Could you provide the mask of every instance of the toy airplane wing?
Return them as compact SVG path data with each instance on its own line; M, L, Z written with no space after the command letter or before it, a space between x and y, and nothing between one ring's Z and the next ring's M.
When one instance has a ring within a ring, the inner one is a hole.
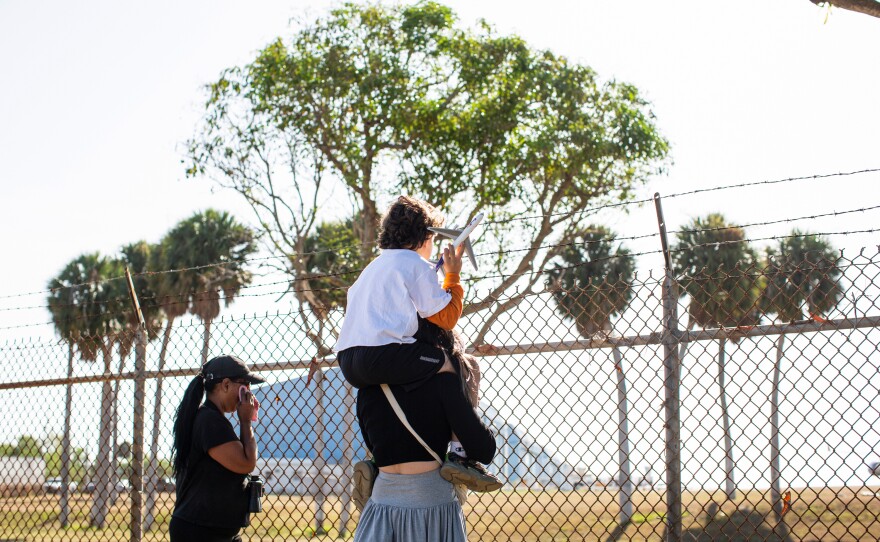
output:
M455 239L461 234L463 230L442 228L427 228L437 234L448 238ZM475 270L479 269L478 268L470 239L466 238L463 242L466 253Z
M479 213L474 218L467 226L461 229L449 228L438 228L428 227L429 230L439 235L454 239L453 246L457 248L460 244L464 244L464 247L470 261L476 271L478 268L472 246L469 236L483 218L483 213ZM442 264L442 256L437 264L437 270Z

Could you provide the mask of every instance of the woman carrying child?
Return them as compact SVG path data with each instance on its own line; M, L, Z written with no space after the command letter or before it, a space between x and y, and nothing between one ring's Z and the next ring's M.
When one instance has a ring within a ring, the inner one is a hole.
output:
M358 398L369 387L384 384L401 386L406 394L421 388L435 376L449 373L459 379L466 377L457 359L435 341L418 340L420 318L448 333L453 330L462 313L463 291L460 281L462 247L455 249L450 245L444 248L443 259L444 280L442 285L438 283L435 267L429 260L432 250L433 234L429 228L443 226L443 216L436 208L419 199L401 195L389 208L382 220L378 242L381 253L364 270L348 291L346 312L335 350L343 374L349 383L360 390ZM440 474L447 480L462 484L475 491L492 491L501 487L501 482L478 463L479 457L471 455L466 444L453 433L449 454ZM355 465L355 503L360 508L365 504L376 469L367 461ZM389 423L400 423L395 418Z

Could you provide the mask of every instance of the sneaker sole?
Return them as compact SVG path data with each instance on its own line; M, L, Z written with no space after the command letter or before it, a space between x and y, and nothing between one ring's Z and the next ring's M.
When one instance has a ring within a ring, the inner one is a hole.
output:
M440 471L441 477L453 484L461 484L465 486L470 490L476 492L491 492L499 489L504 485L498 481L480 479L466 472L463 472L453 467L444 466Z
M364 462L359 462L355 464L353 471L353 483L352 498L357 509L362 511L366 505L371 495L374 478L374 474L369 465Z

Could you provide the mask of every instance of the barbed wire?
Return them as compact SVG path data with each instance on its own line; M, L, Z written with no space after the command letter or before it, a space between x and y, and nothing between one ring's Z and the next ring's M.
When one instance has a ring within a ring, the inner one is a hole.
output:
M635 253L623 254L616 254L566 266L556 266L551 269L537 270L530 270L519 273L488 276L471 278L461 281L466 283L477 282L491 278L506 278L540 274L545 274L550 270L558 271L576 268L608 260L625 257L634 257L662 253L662 248ZM726 245L764 240L779 240L783 239L816 236L845 235L855 233L876 232L880 229L870 229L840 232L824 232L809 234L778 236L714 242L670 249L670 252L691 251L695 249L710 246ZM234 297L260 297L270 295L276 296L287 293L341 291L348 290L344 285L333 287L292 289L288 288L283 291L277 291L253 294L239 294ZM54 325L54 321L0 327L0 331ZM157 308L190 303L187 300L169 303L141 304L145 308ZM845 265L834 264L836 268L842 272L851 267L864 267L874 262L862 263L851 262ZM524 294L518 294L507 297L486 295L494 302L509 299L521 298ZM129 310L121 310L104 316L111 318L131 315ZM741 273L736 276L768 276L772 274L765 271L760 271L753 273ZM89 318L89 314L66 319L67 323ZM128 329L121 329L114 332L111 336L116 337L130 333ZM638 283L636 278L631 286L639 286L646 285L647 281ZM290 281L280 281L274 284L286 284ZM487 300L476 299L471 302L483 302ZM688 275L678 275L678 280ZM865 256L861 250L858 256ZM313 313L312 309L303 309ZM337 308L329 308L328 310L337 310ZM712 277L699 277L707 279Z
M184 268L141 272L132 275L135 277L172 273L178 273L231 265L235 265L272 260L287 259L360 248L367 246L374 246L372 242L367 244L360 243L334 248L308 252L268 256L257 258L245 259L239 262L217 262ZM761 185L766 185L798 181L880 172L880 167L853 171L785 178L781 179L748 182L694 190L666 195L663 199L668 199L701 193ZM583 214L604 209L650 202L653 198L613 203L587 208L580 211L521 217L498 221L489 221L484 224L500 224L517 221L557 216ZM45 294L60 290L77 288L94 284L101 284L123 279L125 275L94 281L89 281L36 291L23 293L0 295L0 299L7 299ZM754 225L764 225L847 213L829 213L794 219L787 219L751 224ZM648 234L618 239L625 240L632 240L656 236L656 233ZM877 208L866 209L847 211L855 212ZM496 254L492 253L480 253L480 255ZM737 227L748 227L745 225Z
M875 229L855 230L840 232L825 232L794 234L778 236L772 236L756 238L747 238L736 240L716 241L683 247L670 248L669 253L676 252L691 251L705 247L772 240L780 240L792 238L814 237L855 234L859 233L873 233L880 232L880 227ZM646 251L622 254L618 254L597 258L567 266L559 266L552 268L556 270L572 269L602 261L620 258L633 258L646 255L662 253L663 249L654 249ZM500 278L504 280L515 277L546 273L546 270L526 270L519 273L492 275L463 280L461 282L474 282L494 278Z
M748 182L688 191L663 195L661 199L669 199L688 196L700 193L727 190L762 185L767 185L806 180L844 176L849 176L868 173L880 172L880 168L873 168L847 172L843 172L786 178L780 179ZM636 205L653 201L653 197L607 204L587 208L579 211L526 216L497 221L490 221L485 224L499 224L519 221L549 218L556 216L574 215L595 212L606 209L630 205Z
M360 245L353 245L348 247L328 249L317 251L299 253L295 253L288 255L276 255L257 258L246 259L236 262L218 262L183 268L149 271L144 271L131 274L133 278L173 273L180 273L230 265L240 265L263 261L282 259L287 259L325 253L332 253L345 248L353 248ZM37 291L16 294L0 295L0 299L6 299L46 294L61 290L77 288L97 284L102 284L126 279L125 275L110 277L95 281L89 281L61 286Z
M782 223L868 211L880 208L880 205L849 210L825 213L739 225L728 225L711 228L672 231L668 233L699 233ZM670 253L724 244L828 235L842 235L854 233L868 233L877 231L876 229L843 232L805 233L781 236L712 242L671 249ZM600 243L633 240L658 236L659 232L637 236L609 237L595 240L577 241L559 244L550 244L503 251L505 254L571 246L580 246ZM362 272L363 268L333 273L315 274L267 283L243 285L240 289L248 289L285 284L291 285L297 282L341 277ZM270 292L262 294L238 294L234 297L260 297L266 295L283 295L288 292L327 291L346 289L342 286L334 287L295 289L289 287L283 292ZM129 298L126 294L108 300L79 303L69 303L57 305L59 307L79 307L124 302ZM218 292L219 288L210 290L192 291L169 295L163 295L160 299L175 299ZM592 263L610 258L633 257L662 252L661 248L637 253L620 254L591 260ZM33 306L0 308L0 312L51 308L51 305L31 305ZM467 279L461 282L474 282L494 278L508 278L515 275L498 274ZM145 309L183 304L189 301L174 302L144 305ZM161 297L156 295L141 297L142 302ZM476 254L477 256L492 255L496 252ZM175 271L148 272L155 274ZM533 271L525 271L522 275Z

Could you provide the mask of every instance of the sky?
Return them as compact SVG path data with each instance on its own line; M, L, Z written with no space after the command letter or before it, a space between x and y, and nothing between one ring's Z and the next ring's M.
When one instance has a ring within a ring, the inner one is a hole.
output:
M223 69L249 62L267 43L295 32L293 20L322 14L335 2L198 0L125 3L0 0L0 227L7 253L0 271L0 341L52 337L52 326L36 325L50 320L44 305L46 284L73 258L92 250L114 255L121 245L143 239L154 243L177 222L207 207L229 210L245 222L252 218L236 194L220 190L208 180L185 178L183 143L195 132L205 98L204 85L216 79ZM880 168L880 120L879 19L841 10L826 11L805 0L746 0L734 3L699 0L610 2L594 0L495 1L447 0L464 26L485 18L502 34L517 33L535 48L546 49L592 67L603 78L634 83L652 104L658 127L671 144L671 164L666 173L650 179L637 195L671 194L726 185ZM671 230L708 212L722 212L734 223L748 224L877 206L879 172L711 192L664 201L664 211ZM880 211L746 229L750 238L784 235L794 226L813 231L838 232L875 228ZM656 232L656 217L652 206L641 206L628 214L609 214L602 217L623 236ZM864 246L876 251L878 233L831 236L832 243L852 254ZM289 308L290 301L259 297L237 301L232 312L247 313ZM639 259L643 268L660 269L663 260L657 254ZM654 238L631 244L634 251L657 249Z
M193 134L202 112L205 86L225 68L250 62L258 50L278 36L288 36L297 28L294 19L315 17L336 3L316 1L259 2L207 1L136 3L98 2L94 3L0 1L0 154L0 220L10 263L0 268L0 309L44 305L46 295L19 296L42 291L67 262L85 252L115 253L123 244L142 239L154 242L180 220L205 207L226 209L248 222L252 217L235 194L218 189L210 180L185 178L182 145ZM536 9L534 2L448 1L465 26L486 18L501 33L517 33L537 48L548 49L594 68L600 77L634 83L652 103L659 128L670 141L672 163L666 174L652 178L639 195L666 194L729 184L879 168L880 110L874 100L880 93L876 54L880 46L880 20L838 9L828 13L805 0L721 2L615 2L546 0ZM668 201L664 210L671 230L697 215L718 210L740 225L875 205L872 187L880 175L876 173L714 193ZM746 230L751 237L785 234L793 225L817 231L865 230L880 214L876 211L811 224L803 222ZM638 235L657 231L653 208L644 206L627 216L617 213L604 218L622 234ZM0 311L0 328L49 321L45 309ZM837 246L856 247L876 245L877 234L833 238ZM46 334L42 328L17 328L3 336ZM237 310L260 310L269 300L263 299ZM659 267L663 262L655 258L644 265Z

